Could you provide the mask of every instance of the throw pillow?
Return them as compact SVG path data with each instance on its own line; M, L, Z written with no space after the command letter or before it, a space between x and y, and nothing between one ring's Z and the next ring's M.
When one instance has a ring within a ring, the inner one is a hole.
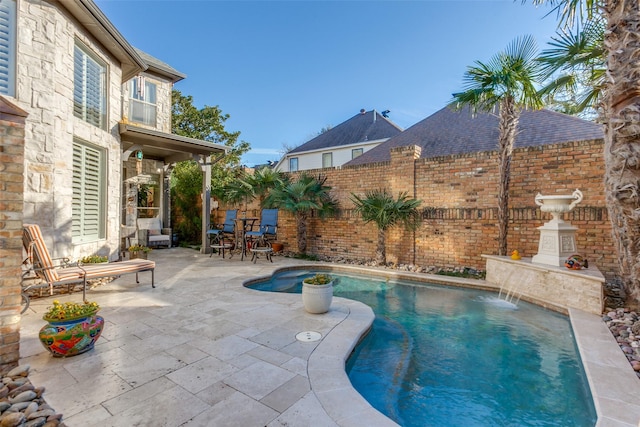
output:
M158 229L149 229L148 231L148 235L152 236L155 235L160 235L161 233L162 232Z

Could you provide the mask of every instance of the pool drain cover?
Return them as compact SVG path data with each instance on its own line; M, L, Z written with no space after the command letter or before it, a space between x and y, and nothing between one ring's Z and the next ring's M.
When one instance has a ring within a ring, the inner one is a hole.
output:
M312 331L305 331L297 334L296 337L297 340L303 342L314 342L320 340L322 336L320 333Z

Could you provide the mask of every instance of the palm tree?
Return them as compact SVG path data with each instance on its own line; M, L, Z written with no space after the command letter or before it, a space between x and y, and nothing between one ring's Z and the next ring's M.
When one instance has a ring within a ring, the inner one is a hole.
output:
M576 25L575 31L562 29L557 31L557 35L549 43L551 48L543 50L538 60L542 63L546 82L540 92L545 98L545 104L566 114L579 115L587 119L596 117L596 110L601 100L605 76L605 52L603 43L605 23L601 17L594 17L582 25Z
M264 203L265 207L279 208L290 212L294 214L296 221L298 251L302 254L306 254L307 244L306 235L308 218L314 211L323 216L333 213L337 208L337 203L330 193L331 187L325 185L326 181L326 177L320 177L316 178L310 175L303 173L294 181L287 182L283 185L274 187L267 196Z
M419 226L420 215L417 209L421 202L420 200L410 199L406 192L400 193L397 199L394 199L392 195L385 189L379 189L366 192L364 199L352 193L351 199L355 206L356 210L365 222L374 222L378 229L378 234L376 252L376 263L386 265L386 253L385 234L388 229L400 223L404 224L406 228L414 230Z
M487 64L476 60L475 66L469 66L464 76L464 91L453 95L453 103L458 106L469 105L474 110L491 111L498 107L499 111L499 130L498 153L500 181L498 195L498 221L499 225L498 248L499 255L507 255L507 238L509 215L508 209L511 159L521 111L526 108L542 108L542 100L535 87L541 75L540 63L536 59L537 48L534 39L530 36L524 36L513 41L504 52L497 53Z
M640 300L640 214L640 131L638 117L640 110L640 77L637 65L637 59L640 55L640 9L637 1L593 0L532 0L536 3L549 3L555 6L560 18L560 25L570 26L579 18L596 16L601 12L606 22L604 37L604 45L606 56L606 79L604 87L600 119L605 125L604 157L605 161L605 193L614 239L617 249L621 278L626 288L636 300Z
M262 206L269 193L274 189L284 185L288 182L288 177L284 175L284 174L269 167L265 166L255 171L254 173L247 176L245 182L251 187L253 196L258 198L261 206Z

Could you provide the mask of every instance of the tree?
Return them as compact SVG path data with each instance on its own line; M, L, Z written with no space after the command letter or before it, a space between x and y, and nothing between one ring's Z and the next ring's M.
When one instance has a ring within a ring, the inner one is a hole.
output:
M217 188L222 188L236 176L239 168L241 155L250 149L249 143L242 141L238 142L240 132L229 132L225 130L224 123L230 116L223 113L217 106L213 107L207 106L201 109L194 107L192 96L183 96L180 91L173 89L172 94L172 133L179 135L211 142L229 147L227 155L212 166L212 193ZM182 240L195 242L199 241L201 225L201 213L198 207L200 197L202 190L202 172L198 164L194 161L179 162L172 171L171 180L171 195L174 207L179 210L183 221L173 224Z
M400 194L396 200L385 188L366 192L364 199L352 193L351 199L362 218L366 223L370 222L374 222L378 228L378 232L376 254L376 262L379 264L386 264L386 231L390 228L402 223L407 229L414 230L419 226L420 214L417 209L421 202L420 200L410 199L406 192Z
M196 243L200 241L200 235L202 214L199 205L195 201L199 199L202 192L202 173L198 164L193 161L179 162L171 173L172 216L175 220L172 225L174 232L178 234L181 242Z
M604 36L604 20L600 17L594 17L583 24L575 25L573 30L559 29L556 35L549 44L551 48L543 50L538 60L542 63L545 76L545 85L540 91L545 100L545 104L549 107L566 114L578 115L586 119L595 118L597 114L596 110L600 102L605 78L605 56L603 40Z
M245 179L246 182L251 189L252 196L259 199L260 206L263 206L267 197L274 189L282 187L288 183L288 176L285 176L283 173L266 166L259 169L255 170L253 174L249 174Z
M290 212L295 216L296 222L298 253L306 254L307 244L306 236L308 218L315 210L321 217L333 213L337 208L337 203L330 193L331 187L325 185L326 181L326 177L320 177L316 178L310 175L303 173L296 179L292 181L286 182L282 185L274 187L264 201L265 207L279 208Z
M604 124L605 134L604 154L605 164L605 192L607 206L612 225L613 236L617 251L621 278L625 287L636 300L640 300L640 129L637 119L640 114L640 71L637 66L637 59L640 55L640 5L637 1L594 0L532 0L536 3L547 3L554 5L560 19L560 25L569 26L584 17L588 19L601 13L605 20L604 46L606 57L606 77L604 86L600 119Z
M467 105L474 109L489 112L499 107L499 130L498 153L499 169L498 214L499 231L498 242L498 255L506 255L509 214L508 209L511 159L521 111L526 108L542 108L542 100L535 87L541 75L540 63L536 61L536 43L530 35L513 40L504 52L497 53L487 64L476 60L475 66L469 66L464 76L464 92L453 94L453 103L458 106Z

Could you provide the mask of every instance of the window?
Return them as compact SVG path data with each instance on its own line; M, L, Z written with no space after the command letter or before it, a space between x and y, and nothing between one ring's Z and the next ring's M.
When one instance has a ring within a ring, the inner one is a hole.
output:
M105 150L85 144L76 141L73 145L73 170L72 225L72 239L74 243L94 241L105 237L106 222L105 213L107 209L104 195L105 191L104 187L106 182L105 171Z
M294 158L290 158L289 161L289 170L290 172L294 172L298 171L298 158L296 157Z
M333 166L332 157L332 153L323 153L322 156L322 167L325 168L331 167Z
M15 96L15 86L16 72L15 68L16 60L16 0L0 0L0 94L11 96Z
M106 129L106 64L90 53L83 47L76 43L74 51L74 116L102 129Z
M129 116L130 120L136 122L156 127L156 84L150 82L143 76L139 76L131 80L130 112Z
M363 148L358 148L356 149L352 149L352 159L354 159L359 156L363 154Z

